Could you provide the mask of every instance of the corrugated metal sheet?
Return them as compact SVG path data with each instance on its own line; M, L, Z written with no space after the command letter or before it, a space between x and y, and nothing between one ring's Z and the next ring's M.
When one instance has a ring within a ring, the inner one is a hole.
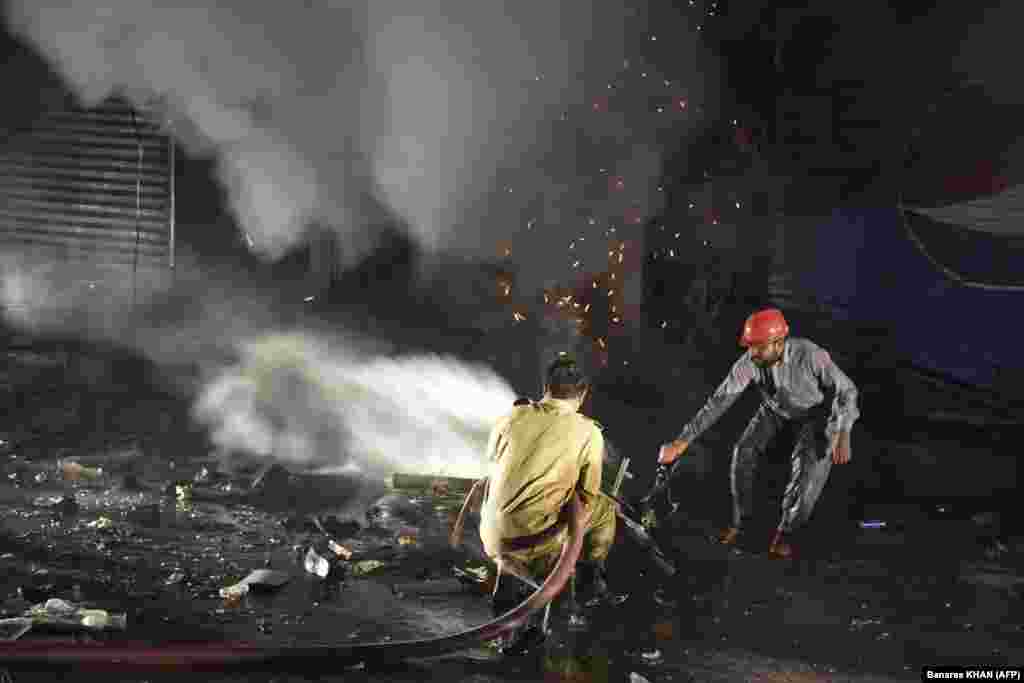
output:
M28 129L10 138L0 151L0 248L33 249L33 255L107 268L166 269L174 266L174 150L172 140L152 114L114 98L93 109L67 109L47 114Z

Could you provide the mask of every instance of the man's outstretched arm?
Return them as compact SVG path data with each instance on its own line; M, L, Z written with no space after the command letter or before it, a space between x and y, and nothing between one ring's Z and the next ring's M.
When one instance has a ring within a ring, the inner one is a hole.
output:
M754 378L755 370L748 354L744 354L735 363L726 377L698 412L686 425L673 442L664 446L658 462L666 463L671 462L685 451L688 445L716 423L720 418L735 402Z

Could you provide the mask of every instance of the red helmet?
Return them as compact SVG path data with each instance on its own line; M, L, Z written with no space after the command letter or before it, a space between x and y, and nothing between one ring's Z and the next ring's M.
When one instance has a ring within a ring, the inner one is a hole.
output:
M777 309L765 309L754 313L746 320L740 340L740 346L745 347L754 346L786 337L789 333L789 327L781 311Z

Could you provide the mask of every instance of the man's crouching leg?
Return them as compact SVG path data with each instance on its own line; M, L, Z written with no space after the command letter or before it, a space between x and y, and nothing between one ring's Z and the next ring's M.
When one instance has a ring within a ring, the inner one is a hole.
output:
M564 534L527 550L509 553L505 555L516 561L527 570L531 578L539 584L544 581L559 559L564 541ZM535 613L520 627L503 639L499 646L502 655L517 656L525 655L542 645L546 638L543 628L543 610ZM498 589L493 601L493 608L495 617L505 614L530 596L533 591L514 576L506 575L499 578Z
M608 496L600 495L592 500L592 511L584 540L583 554L577 568L577 575L583 604L588 607L594 607L604 604L617 605L622 603L628 598L628 594L615 594L609 588L607 582L606 561L614 542L617 522L616 513L616 503Z

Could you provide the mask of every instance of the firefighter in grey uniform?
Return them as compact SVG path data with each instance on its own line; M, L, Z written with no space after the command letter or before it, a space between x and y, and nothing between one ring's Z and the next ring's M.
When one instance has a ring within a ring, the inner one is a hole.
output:
M747 350L735 363L726 378L674 441L663 445L659 453L659 464L666 465L673 462L686 451L690 443L713 425L752 382L761 390L762 404L734 448L731 469L731 485L734 509L733 525L724 532L720 540L729 546L737 543L745 526L749 526L753 509L753 484L758 459L781 437L792 443L790 478L783 497L781 519L768 550L771 554L785 559L793 556L790 535L808 520L829 476L832 464L845 464L851 460L850 431L859 416L856 387L846 374L834 363L828 352L809 340L789 337L789 327L782 313L774 308L753 313L746 321L740 342ZM830 408L825 403L827 393L833 396Z

